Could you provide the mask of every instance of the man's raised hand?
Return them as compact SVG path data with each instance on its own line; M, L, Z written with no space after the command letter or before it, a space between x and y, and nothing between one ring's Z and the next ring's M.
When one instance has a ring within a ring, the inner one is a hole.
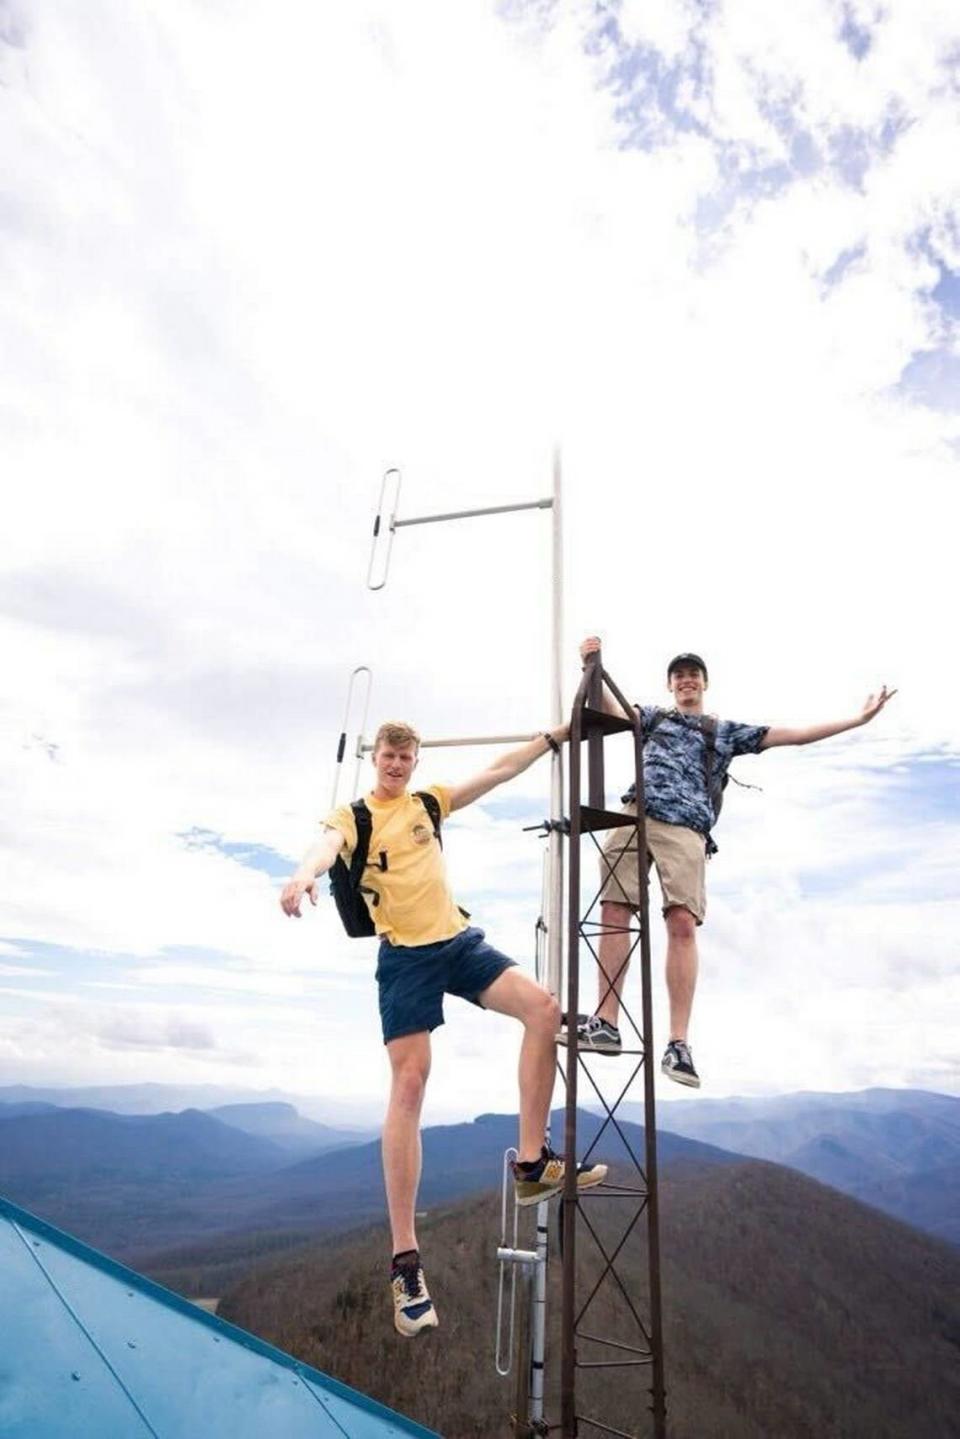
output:
M585 663L589 655L598 652L601 648L601 639L597 636L590 636L583 640L580 646L580 653L582 661Z
M865 724L874 718L883 708L888 701L894 697L898 691L894 689L888 689L885 684L878 694L871 694L867 699L862 710L861 723Z

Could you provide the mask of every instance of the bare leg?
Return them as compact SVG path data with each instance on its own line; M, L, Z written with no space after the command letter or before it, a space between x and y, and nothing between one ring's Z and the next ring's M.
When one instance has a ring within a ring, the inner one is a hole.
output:
M484 1007L519 1019L524 1027L519 1063L520 1122L519 1127L518 1156L520 1161L533 1162L540 1158L556 1076L556 1048L555 1037L560 1020L560 1005L547 991L514 967L500 975L479 997Z
M670 1039L686 1040L698 974L698 956L695 918L686 908L675 906L668 910L665 917L668 937L666 964L666 980L670 1010Z
M420 1131L420 1115L431 1058L429 1032L423 1031L388 1042L386 1046L392 1069L391 1093L382 1136L382 1159L394 1254L418 1248L415 1230L415 1209L422 1162Z
M604 928L600 935L598 977L598 1004L596 1012L600 1017L616 1027L619 1014L621 993L629 965L630 946L636 936L627 931L634 918L634 910L628 905L613 901L601 901L601 912Z

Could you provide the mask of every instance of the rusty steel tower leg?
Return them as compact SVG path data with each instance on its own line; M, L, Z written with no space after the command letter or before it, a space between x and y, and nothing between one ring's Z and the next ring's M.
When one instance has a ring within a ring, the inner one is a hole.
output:
M644 1056L644 1128L647 1195L648 1278L650 1295L651 1389L651 1408L655 1439L666 1439L666 1415L663 1348L661 1277L659 1239L659 1201L653 1036L652 991L649 914L649 885L643 880L640 890L641 1003ZM638 838L645 852L643 749L642 727L638 722L634 731L635 782L637 791Z
M640 718L603 670L599 654L590 658L574 704L570 730L568 952L565 1144L566 1176L561 1205L563 1272L561 1320L561 1436L568 1439L600 1432L628 1439L667 1439L662 1334L651 969L646 865L640 863L640 899L635 924L613 931L599 902L603 883L584 913L581 899L582 843L589 838L601 853L601 873L614 874L623 857L615 845L611 859L595 836L616 830L644 856L646 847L643 795L643 738ZM619 1059L578 1048L577 1016L581 1009L580 955L583 948L592 954L607 990L619 980L602 965L593 941L613 932L630 936L624 968L634 950L640 953L641 1018L638 1026L621 995L623 1049ZM606 1185L577 1192L579 1071L589 1084L590 1101L598 1100L604 1117L580 1160L607 1160L606 1146L618 1137L628 1162L609 1174ZM606 809L603 748L605 736L631 730L638 802L636 816ZM616 1112L643 1071L644 1121L642 1160L637 1138ZM617 1385L594 1385L592 1393L580 1394L579 1373L615 1369ZM603 1079L615 1078L616 1097L609 1103L590 1065L598 1058ZM605 681L624 713L620 715L604 713L603 692ZM587 803L582 802L582 743L587 742ZM646 1381L646 1404L639 1385ZM616 1072L626 1059L629 1070Z
M566 1166L564 1190L561 1199L562 1248L563 1258L561 1320L562 1345L561 1360L561 1433L564 1439L576 1439L576 1343L575 1328L576 1277L577 1145L577 1089L578 1065L571 1035L566 1070L566 1093L564 1150ZM580 807L578 801L581 784L581 705L575 703L570 727L569 788L571 810L568 849L568 894L569 936L566 1010L568 1034L575 1034L579 1006Z

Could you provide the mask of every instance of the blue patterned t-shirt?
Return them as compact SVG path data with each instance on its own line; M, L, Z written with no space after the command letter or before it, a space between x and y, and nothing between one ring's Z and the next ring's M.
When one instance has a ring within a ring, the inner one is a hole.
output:
M644 786L646 815L662 822L689 827L707 837L715 821L706 785L705 744L699 716L682 714L676 710L665 712L658 706L639 706L644 736ZM717 720L713 767L714 780L718 781L725 775L732 759L738 755L758 752L769 727ZM650 733L657 714L662 717Z

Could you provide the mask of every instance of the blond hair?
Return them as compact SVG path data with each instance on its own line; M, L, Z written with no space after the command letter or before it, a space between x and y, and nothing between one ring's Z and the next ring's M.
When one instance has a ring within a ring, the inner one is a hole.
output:
M397 721L389 721L380 725L374 740L373 753L375 754L382 744L388 744L394 747L412 745L418 751L421 741L420 736L414 728L405 722Z

